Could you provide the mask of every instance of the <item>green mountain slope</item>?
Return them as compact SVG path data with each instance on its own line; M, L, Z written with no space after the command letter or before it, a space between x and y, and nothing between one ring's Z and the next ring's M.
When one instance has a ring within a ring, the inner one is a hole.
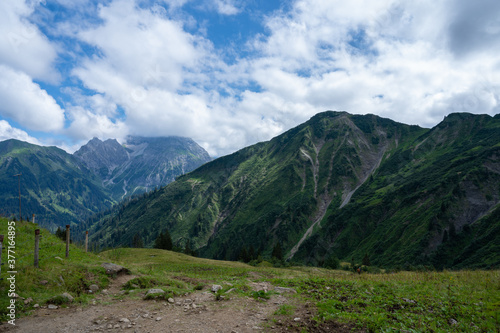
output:
M431 130L398 123L372 115L359 116L341 112L325 112L315 116L305 123L267 142L260 143L206 164L165 187L119 206L91 226L93 239L107 246L130 245L133 237L139 234L147 245L152 245L159 232L167 228L180 246L187 241L204 256L222 259L236 259L243 248L252 248L267 256L279 242L288 259L319 265L333 255L345 260L353 259L358 262L367 254L373 264L388 266L411 264L432 264L438 267L499 266L499 227L497 205L500 200L500 127L500 119L466 114L452 114Z
M62 150L55 147L43 147L16 140L7 140L0 143L0 186L1 214L19 216L19 197L18 178L13 176L21 173L21 207L23 218L36 214L36 221L47 226L78 223L84 220L96 212L109 208L113 202L105 190L100 186L96 177L87 169L81 168L74 157Z

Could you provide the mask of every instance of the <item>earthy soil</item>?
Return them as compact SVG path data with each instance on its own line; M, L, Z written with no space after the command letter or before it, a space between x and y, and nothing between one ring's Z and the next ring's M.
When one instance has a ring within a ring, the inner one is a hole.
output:
M304 330L311 332L344 332L343 327L316 327L311 319L313 310L305 305L297 306L296 314L290 317L277 317L273 315L280 305L292 302L296 305L297 300L286 294L273 294L269 300L263 300L226 294L223 300L216 300L215 296L208 288L174 299L174 304L167 301L143 300L143 294L133 292L128 295L122 295L121 286L136 276L122 275L113 281L108 290L97 295L92 304L84 306L74 305L65 308L51 309L44 307L37 309L32 315L16 320L16 326L4 324L0 326L0 332L12 332L49 333L64 332L72 333L87 332L151 332L259 332L298 332ZM272 290L273 286L266 282L249 282L250 287L255 290Z

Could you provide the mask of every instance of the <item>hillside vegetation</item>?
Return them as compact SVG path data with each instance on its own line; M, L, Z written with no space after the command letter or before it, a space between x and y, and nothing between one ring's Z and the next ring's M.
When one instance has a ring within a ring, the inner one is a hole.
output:
M40 146L12 139L0 142L0 214L7 216L16 216L19 220L19 190L21 193L22 219L32 219L32 214L36 215L36 221L52 229L68 224L77 225L95 214L108 209L124 198L171 182L178 176L192 170L210 160L208 153L191 139L176 137L161 137L157 138L129 137L126 146L122 146L115 140L110 139L103 142L95 138L72 155L59 148ZM13 175L21 174L20 179Z
M109 208L115 202L101 185L99 179L88 170L80 167L77 159L61 149L54 147L43 147L16 140L7 140L0 142L0 214L8 216L12 214L19 220L19 180L21 193L23 219L32 219L32 214L36 214L35 220L50 226L79 223L95 213ZM21 179L12 176L20 174Z
M126 266L135 277L121 287L126 291L106 301L119 303L125 299L136 299L139 307L145 307L141 296L150 288L160 288L166 292L165 297L175 297L209 290L214 283L224 288L213 296L213 302L227 302L227 307L231 306L233 298L243 299L247 302L266 302L275 292L254 291L251 286L258 283L295 289L297 294L287 296L288 301L282 304L263 328L274 331L279 327L292 331L334 328L342 324L355 331L386 332L392 331L469 332L494 332L500 326L500 271L424 272L402 272L394 274L358 274L351 271L342 271L305 267L276 268L260 266L256 267L237 262L218 261L198 258L164 250L119 248L98 254L86 253L71 244L69 259L64 258L65 244L42 228L40 268L34 268L32 248L36 225L24 222L16 225L16 291L23 299L34 298L25 306L22 299L17 300L17 316L33 313L35 303L44 306L63 292L69 292L75 299L71 306L85 306L96 303L93 299L96 295L87 293L89 285L94 283L105 289L110 282L101 266L101 262L112 262ZM9 300L6 296L8 286L3 268L0 284L0 313L2 322L6 320L6 307ZM0 219L0 234L7 234L7 220ZM293 320L299 315L303 317L307 313L308 318L297 321Z
M267 258L278 245L289 261L321 266L333 258L359 262L366 256L373 265L387 267L482 268L498 268L500 264L500 225L498 204L500 200L500 117L466 114L451 114L431 130L407 125L372 115L359 116L341 112L325 112L267 142L262 142L206 164L165 187L124 203L82 225L82 229L91 229L92 240L102 247L128 246L139 237L146 246L152 246L159 233L168 229L176 245L183 247L188 244L204 257L231 260L239 259L242 252L253 252Z

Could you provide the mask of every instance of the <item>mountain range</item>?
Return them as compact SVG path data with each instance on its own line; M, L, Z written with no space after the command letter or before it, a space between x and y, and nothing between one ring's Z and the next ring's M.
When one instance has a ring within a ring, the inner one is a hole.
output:
M328 111L316 115L306 122L266 142L262 142L207 163L166 186L114 207L81 227L91 230L91 240L101 246L129 246L134 238L140 237L150 247L161 232L168 230L177 245L194 247L201 256L219 259L238 259L242 252L249 249L269 257L278 244L286 259L313 265L323 265L332 257L359 262L366 257L374 264L382 266L427 265L439 268L500 267L500 116L476 115L461 113L451 114L435 127L429 129L399 123L373 115L354 115L343 112Z
M21 209L23 218L30 217L35 214L37 222L49 227L67 224L80 224L91 216L109 208L123 198L144 192L167 184L183 173L190 171L210 160L208 153L191 139L178 137L167 137L149 138L132 136L127 138L126 144L120 145L114 138L104 141L94 138L73 154L69 154L63 150L55 147L44 147L16 140L7 140L0 143L0 214L19 216L19 184L21 193ZM12 176L21 174L20 179Z
M124 145L119 144L115 139L109 139L103 142L95 137L73 154L77 158L100 178L104 187L110 191L113 198L118 201L127 196L147 191L174 181L176 177L194 169L199 166L211 160L207 152L191 139L182 137L162 137L150 138L134 136L128 136Z

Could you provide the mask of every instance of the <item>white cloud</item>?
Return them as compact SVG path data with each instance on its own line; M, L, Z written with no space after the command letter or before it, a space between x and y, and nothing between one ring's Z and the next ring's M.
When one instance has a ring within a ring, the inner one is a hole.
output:
M0 141L2 141L10 139L16 139L22 141L28 142L34 144L40 145L41 144L36 138L32 137L26 132L20 129L12 127L8 122L4 120L0 120Z
M105 115L95 113L78 106L76 106L67 108L68 117L72 124L65 130L68 135L78 140L82 140L94 137L107 138L113 138L122 139L128 134L128 130L125 124L120 120L113 122L110 118Z
M479 15L472 17L465 14L470 6L459 1L421 1L414 3L403 1L335 1L301 0L295 2L290 12L279 12L265 22L270 33L266 36L258 36L251 44L260 55L253 63L249 71L252 78L273 100L283 99L294 105L310 105L309 115L315 112L328 109L345 110L352 113L374 113L403 122L432 127L450 112L461 111L493 114L499 110L499 62L496 50L500 43L491 46L487 43L497 36L496 24L498 15L490 15L499 7L486 0L482 1L485 6L473 12ZM449 27L464 21L474 25L474 42L460 39L460 35L448 37ZM455 58L457 52L447 41L456 37L462 47L480 50L482 55L463 59ZM284 124L286 116L275 116L277 123ZM485 81L480 73L490 73L490 79ZM484 26L490 27L489 33L484 32ZM474 93L481 86L482 94ZM487 19L485 23L480 23L482 16Z
M23 71L33 78L54 83L59 79L59 73L53 69L53 64L57 56L56 48L50 42L39 30L36 26L28 21L28 17L35 9L36 5L32 3L29 6L25 1L11 0L0 1L0 64L5 64L15 69Z
M56 131L62 129L64 125L64 112L52 97L37 84L33 82L29 76L22 72L16 71L4 65L0 65L0 115L14 120L23 126L30 129L40 131Z
M200 49L196 46L197 38L183 31L182 24L165 18L149 10L137 8L132 0L117 0L106 7L102 7L99 13L100 17L104 20L104 24L96 28L80 32L77 36L84 41L99 48L102 52L102 57L97 56L84 62L83 68L78 69L74 72L91 88L102 92L104 88L95 81L91 81L83 72L114 76L124 79L128 82L146 87L161 87L168 90L180 89L183 79L183 67L195 67L200 57Z
M68 132L76 138L132 134L148 136L177 135L192 137L215 156L228 153L258 141L267 140L325 110L342 110L354 113L373 113L407 123L433 126L450 112L463 111L494 114L500 109L500 65L495 46L488 47L488 41L494 41L500 29L488 10L475 10L484 20L466 15L469 5L457 0L411 2L396 0L372 1L364 0L342 1L299 0L292 3L289 12L282 9L265 18L266 34L257 35L245 45L232 45L225 49L215 49L202 30L205 25L185 13L172 17L170 13L156 6L150 9L137 6L133 0L116 0L98 8L102 24L88 28L73 26L74 36L99 51L94 55L81 60L72 72L94 96L68 90L74 101L68 108L68 118L72 123ZM241 2L214 0L204 8L216 9L220 14L234 15L240 12ZM474 37L461 39L459 29L452 29L461 21L473 26ZM189 0L169 0L169 7L178 10ZM226 51L233 56L231 65L224 63ZM486 6L491 0L481 0ZM199 35L191 32L200 29Z
M238 14L241 10L234 5L234 0L213 0L213 4L218 13L225 15L234 15Z

